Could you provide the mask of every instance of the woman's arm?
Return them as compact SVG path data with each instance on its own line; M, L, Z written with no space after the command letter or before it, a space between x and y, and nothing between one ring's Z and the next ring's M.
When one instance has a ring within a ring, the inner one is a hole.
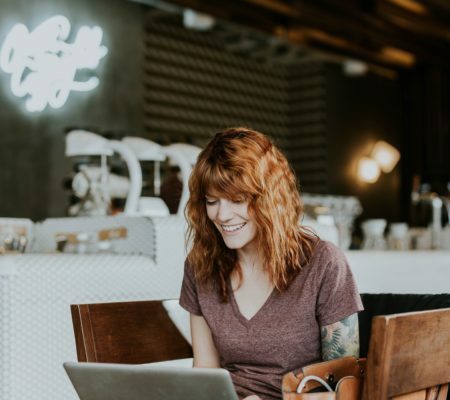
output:
M356 313L335 323L321 327L322 358L324 361L345 356L352 356L359 357L359 337L358 314Z
M194 367L213 368L219 368L220 366L219 356L217 350L213 341L210 329L205 320L202 316L198 316L191 313L190 316L190 321L192 341L194 360Z
M194 367L213 368L220 368L219 355L212 339L211 332L206 322L202 316L197 316L193 314L190 314L190 320L192 341L194 357ZM257 395L252 395L241 400L262 400Z

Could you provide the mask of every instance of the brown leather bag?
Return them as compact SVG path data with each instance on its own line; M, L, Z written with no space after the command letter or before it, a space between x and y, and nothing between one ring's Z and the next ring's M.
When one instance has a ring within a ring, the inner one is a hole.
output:
M304 367L296 373L292 372L285 374L282 381L282 388L283 400L359 400L361 396L366 360L350 356L337 359L311 364ZM325 391L321 392L314 391L322 386ZM324 381L325 385L318 381L320 380ZM297 389L301 389L299 394ZM330 386L327 390L326 385Z

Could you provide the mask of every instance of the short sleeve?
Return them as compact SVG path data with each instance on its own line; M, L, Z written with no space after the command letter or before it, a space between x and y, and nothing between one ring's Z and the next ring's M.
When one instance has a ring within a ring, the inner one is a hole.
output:
M184 275L181 290L179 303L184 309L193 314L198 315L202 315L201 308L198 300L198 296L195 278L193 269L190 265L186 259L184 267Z
M340 249L328 242L323 261L326 264L321 281L317 300L316 313L320 326L326 326L339 321L353 314L363 310L363 306L351 269L345 256Z

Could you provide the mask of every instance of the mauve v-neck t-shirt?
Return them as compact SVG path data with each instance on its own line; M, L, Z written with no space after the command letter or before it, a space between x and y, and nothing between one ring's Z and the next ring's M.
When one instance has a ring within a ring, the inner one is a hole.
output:
M273 291L263 305L251 319L247 320L240 312L234 296L230 293L228 303L222 303L216 290L206 287L197 285L192 267L186 262L180 298L180 305L192 314L203 316L211 331L214 342L220 356L220 365L229 371L240 399L255 393L264 400L282 399L281 382L283 374L321 359L320 327L337 322L363 309L360 297L351 271L344 254L330 242L318 241L309 262L302 269L285 292Z

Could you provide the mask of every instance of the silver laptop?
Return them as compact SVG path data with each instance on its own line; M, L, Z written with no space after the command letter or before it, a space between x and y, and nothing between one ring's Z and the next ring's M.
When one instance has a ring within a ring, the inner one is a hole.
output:
M212 400L238 400L229 372L225 369L209 368L190 368L161 366L90 363L66 362L64 367L78 395L81 400Z

